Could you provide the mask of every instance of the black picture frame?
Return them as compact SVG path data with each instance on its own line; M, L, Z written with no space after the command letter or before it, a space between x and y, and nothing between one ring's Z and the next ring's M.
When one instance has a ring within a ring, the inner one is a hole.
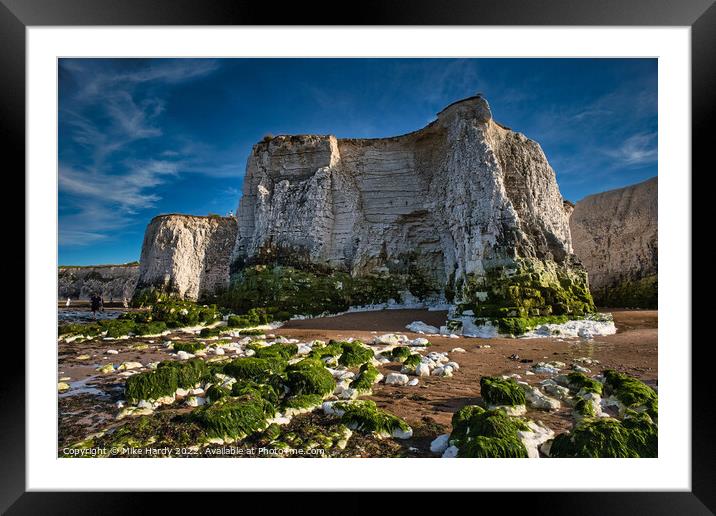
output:
M348 21L357 25L466 25L691 26L692 116L692 178L699 167L704 174L713 143L709 124L716 103L716 6L712 0L462 0L447 3L424 0L377 1L366 0L350 7L350 19L339 4L329 2L287 3L277 8L273 3L221 0L0 0L0 121L4 162L11 158L16 170L25 170L25 29L31 26L147 25L345 25ZM692 366L692 402L699 415L692 420L692 490L688 492L563 493L558 496L548 493L509 494L509 508L531 510L543 507L550 513L590 514L709 514L716 509L714 490L714 458L716 454L711 423L714 419L714 387L709 375L710 361L705 358L709 346L692 346L690 341L669 345L691 346ZM25 357L17 353L15 367L3 370L0 398L0 509L8 514L103 514L145 512L150 494L129 496L125 493L28 493L25 488ZM194 501L207 508L206 502L175 493L162 499L162 509L169 512L175 504L188 511ZM481 493L480 497L500 498L506 495ZM351 508L351 502L344 497L341 504ZM505 504L504 499L487 500ZM271 503L282 503L280 496Z

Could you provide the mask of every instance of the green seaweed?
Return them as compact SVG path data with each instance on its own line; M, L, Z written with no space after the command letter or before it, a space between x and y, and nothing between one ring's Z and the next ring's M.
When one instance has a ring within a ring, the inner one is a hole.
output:
M626 417L623 422L609 418L585 418L575 425L571 432L558 435L554 440L550 449L550 456L555 457L612 458L657 457L657 446L658 430L647 414Z
M369 363L365 363L360 369L358 374L349 385L350 387L360 392L367 392L371 390L373 385L375 384L379 374L380 374L379 370Z
M524 392L515 380L496 377L488 377L484 376L480 378L481 394L487 405L499 405L516 406L525 404L525 397Z
M207 344L200 342L174 342L172 345L175 352L183 351L189 353L194 353L197 351L205 348Z
M384 352L380 353L387 358L392 359L392 361L403 362L410 356L412 352L410 348L406 346L398 346L389 351Z
M595 379L590 378L583 373L577 372L572 372L567 375L569 387L574 390L577 391L589 392L601 395L603 391L603 384Z
M273 357L265 358L246 357L235 359L225 364L223 368L224 373L239 380L261 380L272 374L282 373L286 366L286 361L280 358Z
M224 397L211 404L200 407L190 414L190 420L195 421L203 427L209 437L239 439L265 429L268 425L267 420L275 414L275 408L267 401L260 397L253 395L245 395L238 397Z
M286 409L307 409L320 406L323 400L323 396L316 394L298 394L300 395L291 396L285 399L282 406Z
M288 367L287 370L286 384L289 388L292 395L307 394L312 394L324 396L332 393L336 387L336 383L331 373L319 362L317 364L315 359L305 359Z
M295 344L275 343L271 345L259 348L254 356L257 358L279 358L284 360L288 360L296 354L298 350L298 346Z
M400 430L406 432L410 430L409 426L404 420L381 409L371 400L358 400L351 402L338 402L334 404L334 409L345 411L340 419L345 425L352 429L367 433L375 433L381 435L392 435L395 431Z
M605 386L609 393L614 395L617 399L627 407L636 409L643 407L650 416L654 419L658 418L658 395L652 388L635 378L628 375L611 370L607 370L603 372L605 379Z
M458 457L493 458L522 458L528 456L525 447L519 438L518 432L530 429L521 418L508 416L499 410L486 410L476 405L470 405L462 408L452 416L452 430L449 441L458 447Z
M518 439L514 437L501 438L481 436L476 436L463 444L459 449L458 456L461 458L528 458L528 453L523 443Z
M371 360L374 356L374 352L370 349L363 345L361 341L356 340L351 342L344 341L340 342L342 349L342 353L337 363L347 367L353 367L361 365Z
M192 388L198 383L207 377L208 370L203 360L193 359L180 362L166 361L159 364L156 370L136 374L128 378L125 387L125 395L128 401L135 403L141 400L157 399L161 397L174 395L178 388Z

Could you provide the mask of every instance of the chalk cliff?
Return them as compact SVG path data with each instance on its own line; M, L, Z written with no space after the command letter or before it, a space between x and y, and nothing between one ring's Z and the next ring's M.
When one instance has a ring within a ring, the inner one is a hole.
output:
M171 214L157 216L150 222L146 230L142 247L137 292L150 289L176 294L184 298L196 300L205 295L209 295L228 285L230 257L237 235L237 225L235 217L198 216Z
M658 180L654 177L644 182L623 188L589 196L578 202L570 219L570 224L575 253L583 263L589 274L590 286L596 303L603 306L628 307L657 307L658 223Z
M551 167L538 143L495 122L486 99L478 95L452 104L439 113L436 120L421 130L398 137L377 139L340 139L329 135L278 136L256 144L248 160L242 196L238 209L238 236L231 258L234 272L253 264L282 264L328 271L343 271L355 276L388 275L416 277L437 298L442 296L482 316L514 316L582 313L593 309L586 274L573 255L568 216Z
M63 300L69 297L74 300L88 300L95 292L100 294L105 302L120 302L124 299L131 299L139 277L139 264L133 264L88 266L86 267L60 267L58 271L58 299Z

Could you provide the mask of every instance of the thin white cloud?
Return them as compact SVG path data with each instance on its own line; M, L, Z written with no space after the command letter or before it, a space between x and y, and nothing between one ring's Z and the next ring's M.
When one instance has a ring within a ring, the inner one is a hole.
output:
M134 216L138 211L154 207L161 198L155 188L177 177L181 163L181 154L170 151L158 154L157 159L132 159L134 142L163 136L160 118L165 109L165 102L150 90L141 91L138 86L151 83L176 84L205 76L219 68L218 60L178 60L156 61L129 71L117 71L116 61L86 60L61 60L61 68L70 74L79 88L74 92L68 92L62 99L62 115L64 123L61 128L60 139L68 139L78 146L59 162L59 186L62 208L73 213L60 217L60 244L64 246L78 246L89 245L107 239L114 233L136 222ZM122 161L109 159L116 154L122 152ZM86 153L77 152L85 148Z
M621 146L615 149L608 149L604 151L606 155L616 160L620 163L627 166L639 166L655 162L658 156L657 141L657 133L639 133L628 138L623 142Z

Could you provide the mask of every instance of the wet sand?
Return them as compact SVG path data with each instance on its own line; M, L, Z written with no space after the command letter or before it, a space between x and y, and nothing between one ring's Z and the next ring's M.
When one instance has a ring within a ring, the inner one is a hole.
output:
M441 433L449 432L452 414L464 405L481 403L479 379L485 375L520 374L523 380L533 385L550 375L525 375L532 363L523 363L519 360L571 362L574 358L587 357L599 360L601 364L591 367L593 375L606 368L627 372L654 386L658 386L657 349L658 315L656 311L605 310L613 313L618 332L614 335L599 337L592 340L551 338L521 339L493 339L429 337L431 344L427 351L449 352L456 347L464 348L465 353L448 353L461 367L451 378L437 377L420 378L419 386L388 386L382 383L374 386L371 398L381 407L405 419L415 429L415 436L404 443L405 448L413 447L408 456L429 456L429 442ZM162 347L163 337L119 340L96 340L80 343L59 343L58 380L68 376L73 387L71 396L59 395L59 426L58 445L63 446L108 426L123 423L114 421L116 401L123 398L124 377L116 373L107 375L97 374L96 367L111 362L117 365L125 361L145 363L176 358ZM290 321L273 333L304 341L355 338L370 342L373 337L385 333L402 333L413 339L422 335L406 331L405 325L417 320L436 326L444 324L446 312L420 310L387 310L375 312L357 312L334 317ZM572 420L569 407L553 412L528 410L528 417L542 421L558 433L570 429ZM384 374L401 369L399 364L389 364L379 368ZM148 344L145 350L132 349L135 344ZM105 352L113 348L120 353L112 356ZM88 359L78 360L80 353L89 355ZM185 334L186 341L194 341L194 336ZM518 360L509 359L512 354L520 355Z
M420 379L418 387L398 387L381 384L374 386L372 399L380 406L405 419L412 425L425 424L424 417L449 430L452 414L461 407L481 402L479 381L481 376L520 373L522 380L534 385L551 375L525 375L531 364L508 358L514 354L534 362L558 360L570 364L572 359L584 357L600 360L600 365L591 368L593 373L609 368L628 373L653 386L658 385L657 335L658 329L658 311L603 309L612 312L618 332L614 335L599 337L592 340L547 338L523 339L502 338L492 339L429 337L432 346L427 351L449 352L456 347L464 348L466 353L449 353L449 357L457 362L461 368L450 378L429 377ZM292 321L276 331L287 337L305 340L315 339L343 339L352 336L369 342L374 336L384 333L402 333L412 338L422 336L405 330L406 325L417 320L437 326L445 323L446 312L419 310L387 310L378 312L358 312L331 318ZM553 412L529 410L527 415L543 422L556 431L569 430L572 420L568 406L559 411ZM380 368L383 373L400 370L400 364Z

